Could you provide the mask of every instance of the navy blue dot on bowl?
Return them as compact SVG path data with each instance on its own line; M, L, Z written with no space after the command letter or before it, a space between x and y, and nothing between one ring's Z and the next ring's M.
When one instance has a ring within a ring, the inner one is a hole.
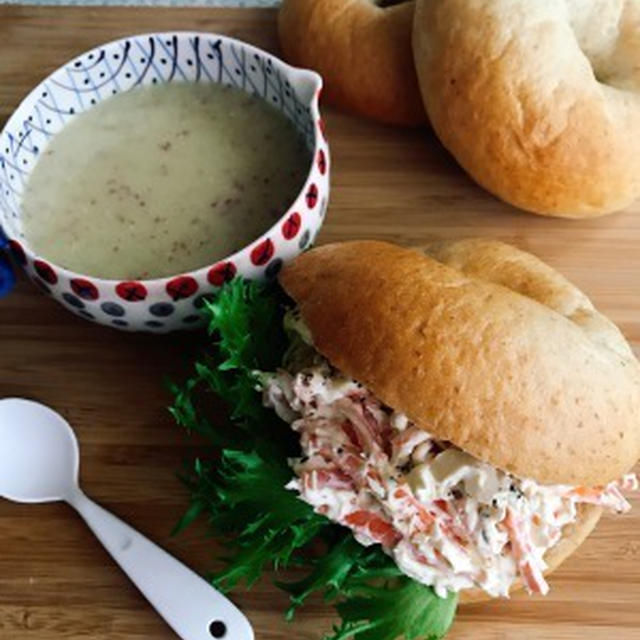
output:
M300 238L299 243L299 247L300 249L304 249L308 246L310 239L310 232L307 228L304 232Z
M128 326L128 322L124 320L119 319L115 319L111 321L113 325L123 327Z
M195 315L190 315L183 318L183 323L188 324L192 324L197 322L201 320L201 316L194 314Z
M283 261L279 258L275 258L270 262L265 271L265 276L270 279L272 279L276 277L280 271L283 265Z
M117 317L121 317L125 315L125 311L124 307L117 303L113 302L104 302L101 306L102 311L107 315Z
M70 293L66 292L62 294L62 297L69 305L78 309L84 309L85 305L80 298Z
M149 307L149 311L153 316L160 317L166 317L172 314L176 310L173 304L160 302L154 304Z
M145 321L145 326L152 328L160 328L164 326L165 325L161 322L157 321L147 321L146 323Z
M206 302L210 302L216 297L212 294L204 294L195 298L193 302L194 307L198 309L202 309Z

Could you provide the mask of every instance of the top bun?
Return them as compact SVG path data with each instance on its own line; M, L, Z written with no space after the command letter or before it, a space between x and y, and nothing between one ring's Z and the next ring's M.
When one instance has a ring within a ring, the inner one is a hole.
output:
M640 456L640 366L618 329L594 308L588 298L562 276L533 256L496 241L465 240L429 246L428 255L382 242L366 241L327 245L302 255L283 269L280 280L287 293L297 302L318 351L346 374L365 384L382 402L399 411L440 440L448 440L475 457L509 473L548 484L597 485L613 481L629 470Z

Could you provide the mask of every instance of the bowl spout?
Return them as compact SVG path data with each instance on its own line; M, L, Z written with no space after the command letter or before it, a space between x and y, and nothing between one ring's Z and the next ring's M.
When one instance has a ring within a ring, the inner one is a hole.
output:
M322 87L323 83L322 77L317 73L313 71L305 69L292 68L290 75L291 82L301 102L307 106L311 106Z

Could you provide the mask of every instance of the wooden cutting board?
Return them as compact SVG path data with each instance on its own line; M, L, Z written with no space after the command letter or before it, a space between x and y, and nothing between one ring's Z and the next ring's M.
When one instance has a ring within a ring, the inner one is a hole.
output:
M13 296L0 301L0 396L34 397L59 409L77 429L83 453L82 482L89 493L200 572L214 568L221 549L206 539L201 525L174 539L168 534L186 505L186 495L175 475L182 461L203 448L203 443L190 440L174 426L165 409L170 401L162 382L163 373L177 376L202 338L182 335L162 338L122 334L86 323L63 310L22 281ZM427 130L407 131L377 125L324 109L334 159L331 209L320 242L370 237L419 246L434 238L480 235L496 237L538 254L582 287L640 348L640 203L629 211L599 220L576 222L541 218L515 211L473 185ZM0 640L161 640L174 638L75 516L63 505L27 507L0 502ZM640 500L634 500L634 512L622 517L605 516L596 532L553 578L551 594L546 599L522 597L462 608L450 636L452 640L632 640L640 637ZM177 29L216 30L276 51L275 13L269 10L140 9L122 8L27 8L0 6L0 125L34 84L69 58L104 41L136 32ZM253 622L258 640L319 639L332 622L330 610L317 601L302 610L293 626L283 621L286 598L267 581L235 597Z

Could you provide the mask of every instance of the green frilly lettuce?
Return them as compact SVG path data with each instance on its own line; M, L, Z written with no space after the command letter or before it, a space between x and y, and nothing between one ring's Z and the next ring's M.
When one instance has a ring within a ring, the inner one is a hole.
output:
M244 582L248 587L268 571L276 571L295 565L304 577L293 583L276 582L277 586L290 594L291 606L286 615L290 619L311 593L321 592L337 611L342 621L326 638L330 640L396 640L435 640L444 637L454 618L457 602L455 594L441 600L431 589L403 575L379 546L365 547L356 542L350 531L317 514L285 486L292 476L286 459L300 454L296 434L270 410L262 407L256 372L276 370L289 344L281 324L287 300L279 288L236 279L222 288L203 310L208 322L209 342L191 377L181 385L171 384L174 401L171 411L178 424L209 439L213 448L208 461L195 460L183 477L191 492L191 503L176 530L181 530L198 517L206 518L214 535L227 540L226 568L214 577L215 586L226 591ZM220 400L228 415L226 421L210 422L209 415L220 415Z

